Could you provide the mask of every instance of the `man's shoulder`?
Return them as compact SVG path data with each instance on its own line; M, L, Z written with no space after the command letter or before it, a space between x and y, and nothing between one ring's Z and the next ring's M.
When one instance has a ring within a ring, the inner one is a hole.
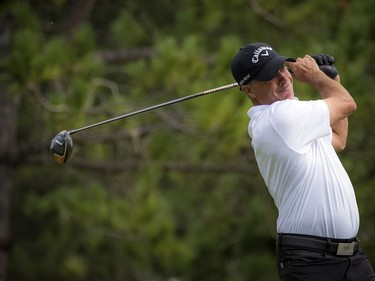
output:
M297 99L289 99L287 100L277 101L269 105L261 105L253 106L248 112L249 118L253 119L266 116L270 119L275 119L281 121L290 121L289 119L295 120L299 116L307 116L311 114L314 115L325 111L327 107L323 100L319 100L301 101Z
M299 112L303 113L307 113L310 111L321 110L322 107L326 107L325 102L322 100L317 100L301 101L297 99L291 99L287 100L277 101L270 106L270 110L274 113L279 112L286 115L291 114L295 114Z

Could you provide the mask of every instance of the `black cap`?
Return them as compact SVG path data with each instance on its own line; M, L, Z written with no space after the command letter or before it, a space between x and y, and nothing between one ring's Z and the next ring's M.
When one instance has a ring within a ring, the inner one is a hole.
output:
M276 75L278 71L285 61L297 61L293 58L281 56L275 51L268 44L257 42L258 43L253 43L241 48L234 58L232 62L231 68L232 74L234 78L240 86L245 84L251 80L268 81L273 79Z

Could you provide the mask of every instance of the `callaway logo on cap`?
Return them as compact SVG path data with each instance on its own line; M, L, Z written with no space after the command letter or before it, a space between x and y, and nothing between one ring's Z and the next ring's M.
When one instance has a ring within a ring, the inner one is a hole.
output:
M281 56L275 51L268 44L262 43L252 43L240 49L234 58L232 62L231 68L232 74L234 78L240 86L245 84L251 80L268 81L273 79L276 75L279 69L285 61L295 61L295 59L283 56Z

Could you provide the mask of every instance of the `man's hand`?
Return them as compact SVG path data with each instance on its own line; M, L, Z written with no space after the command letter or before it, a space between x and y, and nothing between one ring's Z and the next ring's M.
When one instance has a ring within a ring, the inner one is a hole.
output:
M310 55L317 61L315 62L319 65L317 66L326 65L333 65L335 61L335 59L331 56L327 54L317 54L313 55Z
M315 85L317 81L321 80L322 79L327 79L327 78L322 72L319 67L314 58L309 55L306 55L302 58L297 58L295 62L292 62L286 61L286 63L294 79L306 83L313 85Z
M322 71L328 76L333 79L337 78L336 77L339 73L337 69L334 64L335 60L333 57L327 54L316 54L311 56L314 58L320 69Z

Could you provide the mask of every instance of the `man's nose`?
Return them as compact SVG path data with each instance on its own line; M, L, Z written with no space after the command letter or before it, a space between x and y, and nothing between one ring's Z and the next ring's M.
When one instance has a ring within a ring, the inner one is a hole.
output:
M280 69L277 73L276 77L287 79L288 79L290 75L291 75L289 71L285 68L286 69Z
M285 70L286 71L278 71L278 72L275 78L277 79L277 81L278 85L282 85L286 83L288 81L290 73L289 72Z

